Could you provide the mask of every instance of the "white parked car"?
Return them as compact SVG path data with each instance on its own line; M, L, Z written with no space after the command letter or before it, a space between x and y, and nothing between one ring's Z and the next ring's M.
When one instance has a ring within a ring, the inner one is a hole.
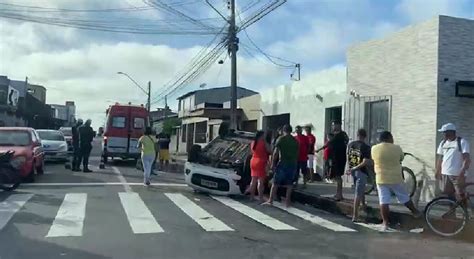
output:
M202 149L198 145L194 145L188 155L188 160L185 165L185 180L187 184L195 190L220 195L239 195L244 193L251 180L250 171L250 157L251 159L250 144L254 137L254 133L242 132L237 131L229 134L224 137L218 137L213 140Z
M43 149L45 153L45 161L68 161L68 145L62 132L55 130L36 130L40 138Z

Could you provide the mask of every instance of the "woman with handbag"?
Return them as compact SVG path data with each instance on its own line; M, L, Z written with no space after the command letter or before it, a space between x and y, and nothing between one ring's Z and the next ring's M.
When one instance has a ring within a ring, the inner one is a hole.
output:
M147 127L143 136L139 138L138 146L141 150L141 158L143 166L144 176L144 185L149 186L150 184L150 176L152 169L153 163L156 157L156 140L154 136L150 127Z

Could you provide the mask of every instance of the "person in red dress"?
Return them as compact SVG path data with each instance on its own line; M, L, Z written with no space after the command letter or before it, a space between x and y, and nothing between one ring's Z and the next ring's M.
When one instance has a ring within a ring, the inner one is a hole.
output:
M249 190L251 200L255 200L255 194L257 190L257 184L258 186L258 192L259 200L263 202L263 197L268 166L269 157L271 153L271 148L270 144L266 140L266 134L262 131L257 131L255 138L251 145L252 156L250 165L251 169L251 178L252 178Z

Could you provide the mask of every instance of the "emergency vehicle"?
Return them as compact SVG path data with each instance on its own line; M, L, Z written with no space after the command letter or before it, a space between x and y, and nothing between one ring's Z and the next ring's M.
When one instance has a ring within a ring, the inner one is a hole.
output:
M139 106L130 104L132 103L124 104L115 103L115 105L111 105L106 111L106 122L103 135L102 147L103 151L102 155L105 163L109 158L136 159L140 158L140 151L137 146L139 138L144 134L145 129L149 124L149 114L146 108L143 105Z

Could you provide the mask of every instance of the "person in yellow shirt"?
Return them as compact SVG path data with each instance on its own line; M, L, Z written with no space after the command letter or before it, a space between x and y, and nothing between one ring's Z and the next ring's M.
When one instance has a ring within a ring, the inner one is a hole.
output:
M141 150L141 157L143 166L144 176L144 183L146 186L150 185L150 176L152 169L153 163L155 159L156 155L156 140L154 136L153 135L151 127L147 127L143 136L139 138L138 146Z
M389 231L389 205L391 201L391 196L393 192L400 203L404 204L413 214L415 218L421 217L421 214L412 202L406 189L403 183L401 162L404 158L404 154L400 146L393 144L394 140L392 135L389 131L385 131L380 134L380 143L372 147L371 154L374 164L374 169L376 176L376 180L379 198L379 202L381 209L381 216L383 220L382 227L382 231Z

